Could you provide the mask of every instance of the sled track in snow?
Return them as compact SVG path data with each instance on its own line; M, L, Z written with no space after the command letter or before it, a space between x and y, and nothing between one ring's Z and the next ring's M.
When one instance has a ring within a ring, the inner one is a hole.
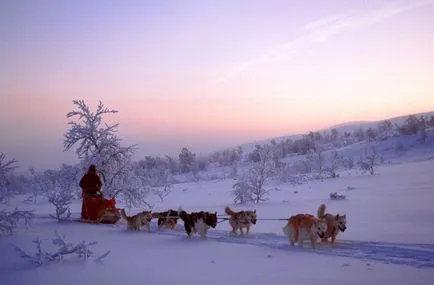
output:
M297 246L293 247L289 245L287 237L281 235L266 233L254 233L243 236L234 236L231 232L219 230L210 229L208 233L208 240L226 243L248 245L281 250L297 253L305 253L332 256L337 256L350 258L354 258L365 261L375 261L390 264L399 264L419 268L434 268L434 244L412 244L398 243L376 242L352 241L338 241L334 248L329 245L320 245L315 249L310 248L310 241L305 241L303 249ZM152 234L171 236L187 239L183 227L178 226L176 230L172 231L168 229L159 230L153 222L151 228ZM202 240L198 234L194 234L191 241Z

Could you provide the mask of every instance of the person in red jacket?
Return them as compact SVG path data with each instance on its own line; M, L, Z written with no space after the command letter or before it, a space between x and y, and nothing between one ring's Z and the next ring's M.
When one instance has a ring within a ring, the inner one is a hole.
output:
M89 169L88 167L88 172L82 177L79 184L82 189L84 194L86 194L90 196L95 196L100 195L100 190L102 186L102 182L100 178L97 173L96 166L94 165L90 165Z
M80 180L79 184L82 190L82 195L83 199L82 206L81 219L86 220L90 220L94 221L99 219L99 217L101 210L100 208L103 200L102 194L100 190L102 186L102 182L100 178L97 173L96 166L91 164L86 174Z

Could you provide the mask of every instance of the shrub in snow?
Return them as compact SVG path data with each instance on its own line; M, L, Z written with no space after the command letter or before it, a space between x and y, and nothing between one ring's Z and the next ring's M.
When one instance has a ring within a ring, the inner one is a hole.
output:
M330 193L329 196L331 200L342 200L346 199L346 196L343 194L339 194L336 192L332 192L334 193Z
M77 188L77 181L73 181L74 176L71 177L70 173L64 172L62 168L59 171L49 170L37 174L33 169L32 172L34 184L36 188L34 192L46 197L49 203L51 203L55 208L55 215L49 215L54 218L55 218L59 221L64 221L69 219L71 214L69 206L75 197L73 188Z
M360 157L359 166L362 173L362 174L369 173L371 174L369 175L374 175L375 173L375 167L381 163L382 162L382 158L381 157L378 153L375 147L371 147L370 149L365 149L364 155Z
M192 171L194 167L194 165L196 161L196 154L192 153L187 147L183 147L181 151L178 157L179 157L179 159L181 170L182 173L186 173ZM197 164L196 167L197 169Z
M343 158L339 155L337 151L333 151L326 159L325 165L324 168L324 172L330 176L331 178L335 178L339 177L339 174L337 172L341 163L342 159Z
M231 167L230 172L230 176L232 179L236 179L238 176L238 163L236 162L234 162Z
M171 192L171 188L172 188L170 171L162 165L154 165L148 166L145 161L140 161L136 163L133 163L134 172L135 176L141 180L142 185L148 185L154 195L158 196L162 202ZM150 158L147 159L150 160Z
M320 173L324 170L324 166L326 159L322 147L316 146L314 148L310 150L307 154L307 159L308 163L312 166L312 168Z
M160 198L161 202L163 202L166 197L171 193L171 189L172 185L168 184L162 186L161 187L157 187L153 189L153 193Z
M20 209L16 208L14 208L16 209L10 210L4 209L0 210L0 233L9 233L9 234L13 233L13 231L17 226L19 221L22 220L24 221L26 227L28 227L30 223L34 217L33 211L18 210ZM0 204L2 204L2 201L0 201Z
M419 140L422 144L427 142L428 137L427 134L426 129L424 128L420 130L419 133Z
M61 192L56 192L49 196L48 201L50 203L54 205L56 209L56 214L54 215L49 215L54 218L55 218L59 221L64 221L69 219L71 215L70 209L68 205L72 203L73 196L71 193L67 193L63 191Z
M14 159L6 161L6 156L2 153L0 153L0 205L2 208L0 211L0 233L9 233L11 234L18 224L19 220L23 220L26 226L28 226L34 217L33 211L18 210L18 208L12 209L8 209L5 207L9 207L9 201L15 194L11 185L8 179L8 175L17 167L14 165L17 161Z
M342 162L341 160L342 165L344 168L349 170L353 169L354 165L355 165L354 160L352 157L348 156L346 157L342 157Z
M21 257L38 266L47 265L54 262L58 262L68 255L75 254L79 258L83 260L87 260L94 257L94 253L91 248L91 246L97 245L97 241L91 242L87 242L83 240L75 245L66 241L66 236L61 236L56 230L55 232L56 237L52 240L52 244L56 246L57 250L53 252L49 252L44 249L42 245L42 241L38 238L33 241L36 246L37 251L33 254L26 253L23 249L13 244L14 249L19 253ZM95 259L99 261L106 257L111 251L107 251L107 252L100 256Z
M275 174L275 170L274 163L272 159L272 152L268 149L261 149L258 151L259 157L257 162L253 163L253 165L248 172L241 176L238 180L233 186L234 189L233 194L235 196L234 203L238 203L242 204L250 202L258 203L263 202L268 200L268 196L270 191L265 186L269 181Z
M233 185L233 189L232 193L234 197L234 204L244 204L249 203L253 201L252 192L251 186L245 181L243 180L239 180Z

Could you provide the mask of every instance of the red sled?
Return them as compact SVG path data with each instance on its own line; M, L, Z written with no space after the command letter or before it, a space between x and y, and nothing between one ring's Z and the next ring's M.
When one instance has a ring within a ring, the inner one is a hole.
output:
M101 195L92 195L84 194L83 197L81 216L81 222L90 223L116 224L121 218L120 214L119 209L116 208L116 203L115 198L106 199Z

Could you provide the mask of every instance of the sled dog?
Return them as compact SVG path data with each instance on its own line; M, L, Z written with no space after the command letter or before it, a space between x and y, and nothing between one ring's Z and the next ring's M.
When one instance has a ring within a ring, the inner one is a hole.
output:
M187 234L188 238L192 238L191 237L194 232L200 233L199 234L202 238L206 239L208 231L211 227L215 228L217 224L217 213L203 212L205 211L197 212L193 212L189 214L180 208L179 215L184 224L184 227Z
M336 237L340 231L344 232L346 229L346 214L342 215L336 214L338 215L334 215L327 213L325 213L326 209L326 205L325 204L321 204L318 209L317 213L317 217L323 221L327 224L327 230L325 233L324 237L322 238L322 242L328 242L328 238L331 238L331 243L334 244L336 240Z
M173 230L175 227L177 223L179 217L179 213L175 210L169 209L168 211L157 213L153 213L153 217L158 219L157 225L160 230L163 226L169 228Z
M316 242L319 236L321 239L327 229L327 226L324 222L310 214L298 214L289 218L287 224L282 228L283 232L289 239L291 246L294 246L297 241L299 246L299 247L303 247L303 243L305 239L310 238L312 248L315 248Z
M241 211L237 212L233 211L230 207L225 207L225 213L229 216L230 216L229 222L232 228L232 233L237 234L236 230L237 232L238 228L243 236L244 233L242 228L246 228L246 234L249 234L250 229L252 225L252 224L256 224L257 217L256 214L256 210L252 211Z
M135 215L131 216L127 216L125 210L126 209L120 209L120 213L121 217L127 221L127 229L130 230L135 231L139 231L141 226L146 226L149 233L151 231L150 228L150 222L152 219L152 215L151 211L144 211L140 212Z

